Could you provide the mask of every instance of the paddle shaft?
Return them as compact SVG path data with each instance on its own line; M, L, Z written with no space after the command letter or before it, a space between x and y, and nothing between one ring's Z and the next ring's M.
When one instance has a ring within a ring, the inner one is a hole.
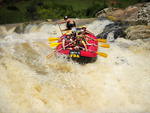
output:
M61 32L62 36L63 34L59 24L57 23Z
M53 53L49 53L51 54L47 55L47 58L51 57ZM57 51L58 53L60 51L64 48L62 48L58 50ZM69 43L69 44L64 47L66 47L70 45L71 44L73 43ZM55 49L53 52L57 52L56 51Z

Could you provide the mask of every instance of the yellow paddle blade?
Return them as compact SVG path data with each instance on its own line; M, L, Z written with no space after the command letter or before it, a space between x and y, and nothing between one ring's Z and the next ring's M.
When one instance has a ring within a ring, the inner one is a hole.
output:
M55 37L53 38L54 37L50 37L49 36L48 41L56 41L60 39L60 38Z
M105 39L97 39L99 43L100 42L106 43L108 41Z
M103 44L101 45L100 46L100 47L109 48L110 48L110 45L108 44Z
M55 47L59 45L60 44L62 43L52 43L51 42L50 47Z
M105 53L99 52L96 52L97 54L103 57L107 58L109 56Z

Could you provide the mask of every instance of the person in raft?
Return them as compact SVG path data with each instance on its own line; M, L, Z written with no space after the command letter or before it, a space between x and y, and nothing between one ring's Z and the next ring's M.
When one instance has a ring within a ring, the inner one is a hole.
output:
M62 43L63 50L68 49L72 50L72 49L74 45L74 43L73 45L74 41L71 36L70 33L66 33L65 37L63 38Z
M80 31L83 33L81 34L87 35L85 34L90 34L94 35L92 32L88 31L86 26L82 26L80 29Z
M76 24L74 20L68 18L68 16L64 16L64 22L59 23L61 24L66 23L66 29L64 30L73 30L71 29L76 27Z
M81 35L77 35L77 38L76 36L74 47L75 45L74 49L77 50L83 50L88 51L85 38Z

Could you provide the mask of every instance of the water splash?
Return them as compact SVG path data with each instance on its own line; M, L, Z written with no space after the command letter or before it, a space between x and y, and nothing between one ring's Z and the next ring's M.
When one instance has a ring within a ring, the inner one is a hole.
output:
M150 40L145 41L141 40L132 41L124 39L117 39L114 43L110 43L111 48L106 50L107 49L100 48L99 51L106 52L109 56L107 59L100 57L98 59L95 63L84 65L80 65L62 58L57 58L53 56L48 59L47 60L46 56L54 51L48 47L47 38L54 32L45 32L46 25L40 25L42 26L37 28L40 30L29 30L22 34L10 34L1 40L0 53L0 113L14 113L18 112L25 113L88 113L115 112L119 113L126 112L150 112L150 69L149 71L150 65ZM110 23L107 21L96 21L86 26L95 33L101 32L103 27ZM59 29L54 26L55 30L47 25L49 30L59 31Z

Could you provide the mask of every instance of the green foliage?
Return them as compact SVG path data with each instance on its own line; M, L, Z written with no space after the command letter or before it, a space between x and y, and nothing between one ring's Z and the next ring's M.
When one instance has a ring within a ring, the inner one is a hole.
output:
M86 16L89 17L94 17L97 12L107 7L108 6L104 3L105 4L100 5L102 4L94 4L86 10Z
M9 10L8 10L4 8L0 10L0 24L14 23L22 22L26 21L25 15L19 10L18 12L18 10L16 11L11 10L13 11Z
M36 20L53 19L58 19L62 18L66 15L70 17L86 18L87 17L94 17L97 12L107 7L109 1L106 2L106 0L10 0L3 0L3 4L4 4L0 9L0 24L13 23L23 22L27 21ZM113 7L116 7L123 8L136 3L145 1L147 0L116 0L120 2Z
M58 18L56 19L62 18L65 16L63 15L68 15L70 17L85 17L85 13L84 15L85 10L77 10L79 11L74 10L72 6L59 4L50 2L45 1L47 2L40 2L40 4L43 4L39 6L38 4L36 4L32 5L27 8L27 14L29 19L34 19L32 20L41 19L47 19L49 18L54 19Z

